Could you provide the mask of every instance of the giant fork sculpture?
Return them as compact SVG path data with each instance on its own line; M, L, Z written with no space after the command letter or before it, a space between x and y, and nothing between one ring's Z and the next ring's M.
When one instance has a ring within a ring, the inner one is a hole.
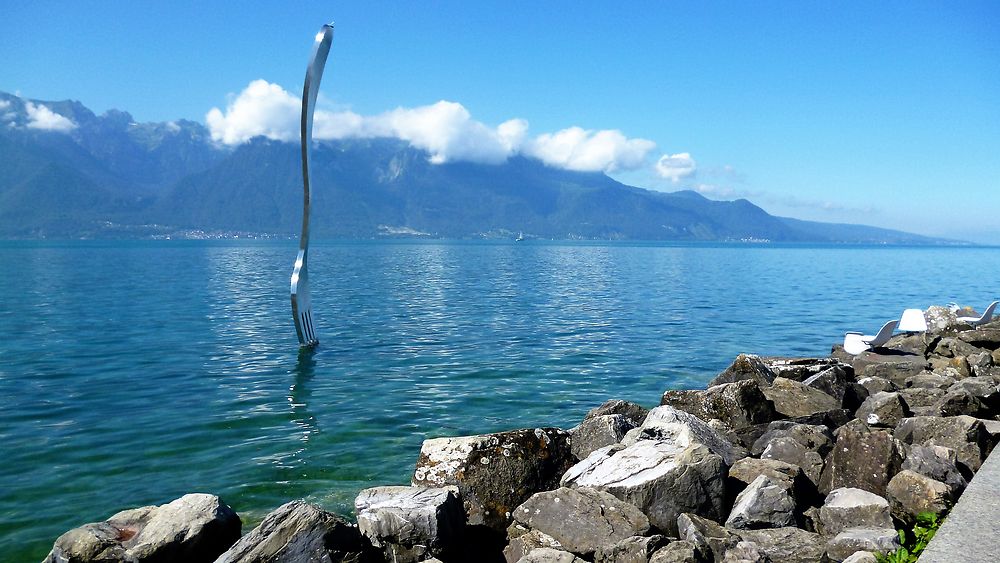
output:
M302 229L299 248L291 277L291 304L299 346L312 347L318 344L311 307L307 270L311 197L311 186L310 163L313 114L320 83L333 38L333 23L324 25L316 36L314 46L305 77L302 99L301 124L301 155L304 192L304 203Z

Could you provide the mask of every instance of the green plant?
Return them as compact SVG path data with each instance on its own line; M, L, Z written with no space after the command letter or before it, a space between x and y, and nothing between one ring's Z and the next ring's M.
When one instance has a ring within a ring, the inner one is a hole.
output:
M934 536L943 521L943 516L934 513L926 512L917 515L915 524L912 530L899 529L898 531L901 547L895 551L884 554L876 553L875 556L878 563L915 563L920 555Z

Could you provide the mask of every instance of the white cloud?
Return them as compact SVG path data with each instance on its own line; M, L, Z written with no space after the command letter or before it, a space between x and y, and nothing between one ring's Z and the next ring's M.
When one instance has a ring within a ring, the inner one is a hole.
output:
M723 198L741 197L743 196L731 187L712 184L701 183L694 186L695 191L703 195L710 197Z
M2 110L8 108L11 104L12 103L8 100L0 100L0 110Z
M694 174L696 170L696 163L689 153L680 153L671 155L665 154L660 157L655 165L656 172L662 178L668 179L676 183L682 178L690 176Z
M637 168L645 164L648 155L656 144L646 139L629 139L618 130L593 131L574 127L528 139L528 121L513 118L494 128L473 119L468 110L459 103L442 100L434 104L410 108L398 108L375 116L364 116L348 111L315 111L313 134L319 140L353 138L397 138L429 153L431 162L438 164L457 160L499 164L517 153L533 156L552 166L574 170L609 171ZM257 136L283 141L296 141L299 135L300 100L279 86L263 80L255 80L242 92L232 98L226 109L212 108L205 117L213 140L230 145L239 144Z
M56 113L43 104L36 105L29 101L25 103L25 107L29 120L26 126L33 129L52 131L67 132L77 127L73 121L66 117Z

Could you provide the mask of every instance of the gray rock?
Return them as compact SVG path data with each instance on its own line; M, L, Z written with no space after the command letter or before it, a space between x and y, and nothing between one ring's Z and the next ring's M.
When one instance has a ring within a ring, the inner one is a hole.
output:
M930 369L935 372L945 373L957 379L965 378L971 376L971 369L965 356L949 358L938 356L930 356L928 362Z
M777 413L786 417L792 417L807 416L840 408L840 401L823 392L786 378L776 378L771 386L762 389L764 395L774 403L774 408Z
M983 350L962 339L951 337L944 337L937 341L933 349L930 353L945 358L954 358L963 357L980 352Z
M140 562L180 560L196 562L213 561L240 538L241 522L236 513L216 496L207 494L188 494L167 504L127 510L117 513L103 523L91 524L68 532L57 539L46 561L99 561L106 560Z
M885 553L897 550L901 546L896 530L892 528L877 529L873 528L850 528L842 532L829 541L827 545L827 555L832 561L841 562L859 551L865 551Z
M965 415L945 418L926 416L918 416L905 419L899 423L893 436L909 445L942 446L955 450L958 461L973 472L978 470L989 451L990 438L983 424L975 418Z
M980 377L987 377L991 379L994 372L995 363L991 351L985 351L974 354L968 355L967 358L973 376Z
M510 510L522 503L535 492L557 488L560 476L573 464L569 433L556 428L538 428L464 437L431 439L423 442L412 480L414 486L440 487L458 485L470 525L485 525L502 533L510 523Z
M889 349L916 355L925 356L930 344L933 344L934 338L929 343L926 333L902 333L893 336L883 347Z
M874 376L867 376L858 380L857 383L861 385L871 394L884 391L896 391L897 389L896 385L889 380L885 378Z
M360 533L357 528L338 516L301 501L295 501L285 504L265 516L261 523L217 559L215 563L296 563L302 561L313 561L321 563L334 563L357 560L364 549Z
M826 546L824 540L817 534L793 527L753 530L741 530L736 533L744 540L752 542L775 563L814 563L822 561Z
M802 471L799 466L782 461L770 459L760 459L748 457L737 461L729 470L729 478L740 483L742 487L746 487L758 477L764 475L772 479L784 481L793 485L797 480L803 477Z
M929 446L913 445L906 448L905 457L901 469L912 471L944 483L949 486L952 493L956 498L967 486L968 482L959 469L955 450L941 446Z
M890 479L898 472L902 462L901 447L889 432L870 428L861 421L855 420L837 430L835 446L828 456L819 485L820 491L826 493L838 488L849 487L863 489L884 497L886 487Z
M624 441L622 445L606 447L596 451L566 472L561 483L569 487L590 487L606 491L642 510L649 518L651 524L669 534L676 534L676 519L682 513L691 512L720 521L724 512L725 483L727 466L740 457L733 457L738 450L697 417L664 405L651 411L635 441Z
M665 536L659 535L651 536L635 536L622 540L614 545L600 548L596 551L594 559L595 563L648 563L654 553L659 549L667 545L670 541Z
M868 551L858 551L844 560L843 563L877 563L877 559L873 553Z
M465 523L465 517L457 487L420 487L384 486L362 490L354 501L359 530L374 546L383 550L390 559L400 563L418 561L427 554L439 555L456 545Z
M515 563L535 549L546 548L561 549L561 546L557 540L548 535L536 530L531 530L515 522L508 529L508 534L509 540L508 544L503 550L503 554L507 563ZM514 534L510 533L514 530L518 531Z
M887 488L887 494L893 516L904 523L911 524L915 523L918 514L929 512L936 514L941 514L947 511L953 505L954 501L951 488L942 482L909 470L904 470L893 477Z
M726 527L740 529L775 528L794 526L796 522L795 512L796 502L792 490L792 484L785 480L773 479L765 475L760 475L737 496L735 504L726 522Z
M650 410L632 402L621 400L608 400L600 406L588 412L584 419L600 416L613 415L620 415L624 416L635 426L641 425Z
M921 355L908 355L904 354L882 355L871 352L865 352L856 356L853 365L857 379L861 381L868 377L877 377L889 380L897 387L904 386L906 378L923 372L928 366L928 361Z
M825 370L802 381L805 386L813 388L823 392L833 397L841 403L837 407L842 406L847 389L848 381L848 376L846 370L838 364Z
M643 512L634 506L620 500L609 493L586 487L573 489L563 487L555 490L535 494L513 512L515 521L531 529L539 531L555 539L566 550L582 556L593 554L599 548L612 545L631 536L644 535L648 532L650 524Z
M533 549L533 550L519 560L518 563L585 563L585 561L568 552L548 547Z
M698 552L706 559L718 561L722 560L727 550L734 546L740 539L728 530L714 521L690 513L686 513L679 516L677 521L679 538L695 545Z
M955 329L962 325L957 320L958 315L950 307L940 306L932 306L924 312L925 319L930 333L939 333Z
M672 542L656 551L650 559L650 563L705 563L709 560L703 558L692 542L682 541Z
M819 522L818 531L823 535L832 537L849 528L893 528L893 523L891 517L889 502L883 497L861 489L851 488L838 488L829 494L819 512Z
M1000 328L997 328L996 323L990 323L989 326L982 326L976 329L959 332L956 336L958 339L974 347L991 351L1000 350Z
M853 372L847 363L832 357L820 358L765 357L761 359L767 368L778 377L782 377L802 382L811 377L834 366L838 366L848 371L848 376L853 376Z
M869 396L859 408L856 414L856 418L863 421L869 426L894 428L903 418L910 415L909 408L905 400L898 392L880 392Z
M935 402L933 406L933 412L938 415L944 417L963 415L968 415L976 417L989 415L989 410L982 401L966 389L959 387L953 387Z
M899 392L900 397L907 403L908 408L912 411L918 408L930 408L937 412L934 406L945 394L946 390L938 388L924 387L903 388Z
M758 545L752 542L744 541L739 541L733 548L729 550L721 561L725 563L772 563L772 559L768 557Z
M906 378L905 385L906 388L923 388L946 389L955 383L956 379L947 375L928 371L924 371L919 374Z
M991 411L996 411L1000 405L1000 388L995 380L991 377L982 377L974 376L956 382L949 388L949 392L959 389L966 391L981 401L984 406Z
M815 488L819 486L824 466L824 458L816 451L811 450L790 436L779 436L768 441L765 449L761 454L761 459L785 462L801 468L804 475Z
M715 385L704 391L666 391L661 400L661 405L668 405L695 415L705 420L716 419L723 421L731 428L738 429L769 422L775 418L775 412L772 404L762 393L759 383L755 380L742 380L737 382Z
M570 430L571 442L571 450L574 456L579 459L585 458L597 449L620 442L627 432L637 426L626 415L618 414L612 414L589 417L583 420L580 425Z
M813 425L797 423L789 421L776 421L769 424L765 432L753 445L751 449L751 455L760 456L767 447L768 443L774 438L783 437L790 438L803 446L806 450L817 452L823 457L829 452L833 445L833 435L827 427L822 425Z
M740 354L729 367L710 381L709 386L713 386L725 383L731 383L744 380L752 380L756 381L761 385L768 385L775 379L775 375L762 360L759 356L747 354Z

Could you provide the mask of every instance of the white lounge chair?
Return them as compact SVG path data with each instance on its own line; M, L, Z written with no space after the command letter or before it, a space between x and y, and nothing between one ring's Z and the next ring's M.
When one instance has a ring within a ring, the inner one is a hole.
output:
M994 310L1000 302L994 301L988 306L980 317L958 317L957 321L966 323L974 327L989 322L992 318Z
M868 350L878 347L888 342L900 320L892 320L885 323L876 335L864 335L859 332L849 332L845 334L844 345L845 351L853 355L856 355Z
M901 317L897 329L903 332L924 332L928 329L924 313L921 309L905 309Z

